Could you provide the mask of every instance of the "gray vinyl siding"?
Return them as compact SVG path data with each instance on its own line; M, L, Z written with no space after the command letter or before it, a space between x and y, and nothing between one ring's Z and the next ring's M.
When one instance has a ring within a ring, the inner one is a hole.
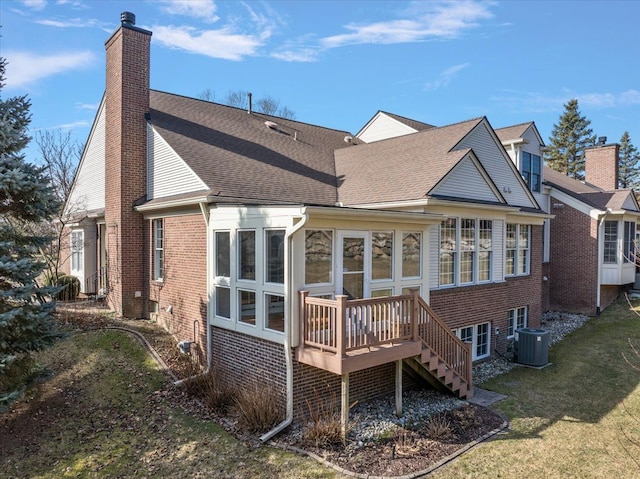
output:
M105 114L104 101L100 106L77 172L69 199L65 207L65 214L73 214L79 211L103 210L105 206Z
M630 194L625 201L622 207L626 210L633 211L637 211L637 209L634 202L632 197L631 194Z
M437 195L493 202L501 201L487 182L485 178L474 163L471 157L467 156L450 172L447 175L440 184L429 193L432 195Z
M457 145L455 149L462 149L471 148L474 152L485 169L503 195L509 205L529 207L533 207L537 206L531 200L523 183L518 180L518 173L513 163L505 153L504 150L489 132L485 123L483 121L476 127Z
M381 113L366 127L364 131L359 134L358 138L366 143L369 143L385 139L392 138L417 132L418 131L386 115Z
M538 138L533 129L530 126L522 137L529 142L523 145L522 150L536 155L540 156L541 160L541 173L540 171L541 192L532 192L532 193L536 200L543 210L547 211L546 205L548 202L548 196L542 193L543 188L542 183L544 180L543 155L541 150L541 146ZM519 172L520 170L520 165L517 165Z
M208 187L177 154L153 127L147 124L147 191L148 199L152 199L204 190Z

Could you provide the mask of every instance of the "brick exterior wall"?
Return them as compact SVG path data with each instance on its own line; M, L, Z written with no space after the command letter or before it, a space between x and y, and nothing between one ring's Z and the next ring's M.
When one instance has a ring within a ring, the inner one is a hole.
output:
M609 144L611 145L597 146L585 149L585 180L590 183L606 191L612 191L618 188L619 168L619 155L618 157L619 148L619 144Z
M525 306L528 306L528 327L539 327L541 314L542 278L542 241L536 241L536 238L542 238L541 226L531 226L530 272L529 276L509 277L504 283L499 283L434 290L430 292L430 305L452 330L489 321L491 338L490 343L492 355L495 350L503 354L507 349L507 310ZM499 327L499 335L494 334Z
M144 250L147 238L142 214L133 210L134 203L146 195L146 126L145 115L149 110L149 48L151 33L133 27L121 26L106 43L106 83L105 104L106 112L105 135L105 191L106 249L107 253L109 292L107 300L111 308L127 317L144 317L146 313L144 298L149 294L144 290L145 278Z
M588 216L552 197L551 201L552 209L551 213L556 215L551 228L550 255L550 295L549 302L551 310L567 311L592 315L596 313L596 293L599 258L598 257L597 222Z
M153 281L153 241L148 241L147 260L149 283L149 299L157 303L158 309L157 319L160 325L173 334L177 341L188 340L192 342L192 355L202 363L206 364L207 285L206 226L202 213L198 210L198 214L163 218L164 236L164 276L162 281ZM153 220L146 221L146 234L152 239ZM172 306L172 312L167 311L168 306Z

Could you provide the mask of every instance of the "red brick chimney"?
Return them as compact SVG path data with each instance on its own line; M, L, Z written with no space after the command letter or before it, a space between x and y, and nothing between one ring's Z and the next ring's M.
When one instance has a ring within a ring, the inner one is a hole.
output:
M106 41L105 144L105 219L107 231L106 242L108 273L108 303L113 309L127 317L142 317L145 311L144 304L146 278L145 265L145 225L142 215L133 209L135 202L146 195L146 115L149 111L150 46L151 32L135 27L135 15L125 11L121 16L121 27Z
M585 181L606 191L611 191L618 188L619 165L619 144L610 144L606 145L606 137L600 137L598 145L591 147L585 149Z

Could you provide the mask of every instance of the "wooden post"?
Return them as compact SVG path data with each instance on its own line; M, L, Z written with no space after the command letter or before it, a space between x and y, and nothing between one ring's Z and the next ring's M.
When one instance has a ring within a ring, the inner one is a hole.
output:
M413 296L412 303L413 301L412 308L411 322L412 334L412 339L417 342L419 339L418 318L419 316L419 304L418 300L419 296L419 289L416 288L411 290Z
M307 335L308 327L307 323L308 319L306 316L306 299L310 293L307 291L300 291L299 320L299 334L300 338L299 345L300 348L304 348L305 342Z
M336 295L337 308L336 312L337 332L336 343L337 353L340 358L346 357L346 307L347 295Z
M473 364L472 355L472 349L473 343L466 340L465 344L467 351L467 357L466 372L468 384L468 389L470 389L472 384L472 371L473 367L472 362Z
M403 360L401 359L396 361L396 365L395 390L395 402L396 416L400 417L402 414L402 392L402 368Z
M342 374L341 385L341 428L342 438L344 442L346 439L347 429L349 418L349 373Z

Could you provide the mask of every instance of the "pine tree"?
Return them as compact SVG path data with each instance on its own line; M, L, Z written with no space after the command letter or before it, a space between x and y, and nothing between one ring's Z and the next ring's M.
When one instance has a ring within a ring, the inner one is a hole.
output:
M564 106L564 111L560 118L558 123L554 125L545 156L547 166L568 176L577 179L584 179L584 149L595 144L596 137L589 126L591 122L586 117L582 116L578 108L578 99L571 99Z
M640 171L639 169L640 155L637 148L632 144L628 133L626 130L620 139L619 160L619 175L618 186L621 188L637 188L640 184Z
M5 60L0 57L0 404L14 397L19 386L14 380L31 367L31 353L45 348L53 343L58 336L53 319L53 309L56 303L46 300L54 291L50 288L39 287L36 282L44 267L37 254L39 248L48 241L47 237L30 236L28 224L50 220L60 206L48 183L44 170L27 162L22 151L30 140L27 129L30 122L30 102L25 95L4 100L1 94L4 84Z

